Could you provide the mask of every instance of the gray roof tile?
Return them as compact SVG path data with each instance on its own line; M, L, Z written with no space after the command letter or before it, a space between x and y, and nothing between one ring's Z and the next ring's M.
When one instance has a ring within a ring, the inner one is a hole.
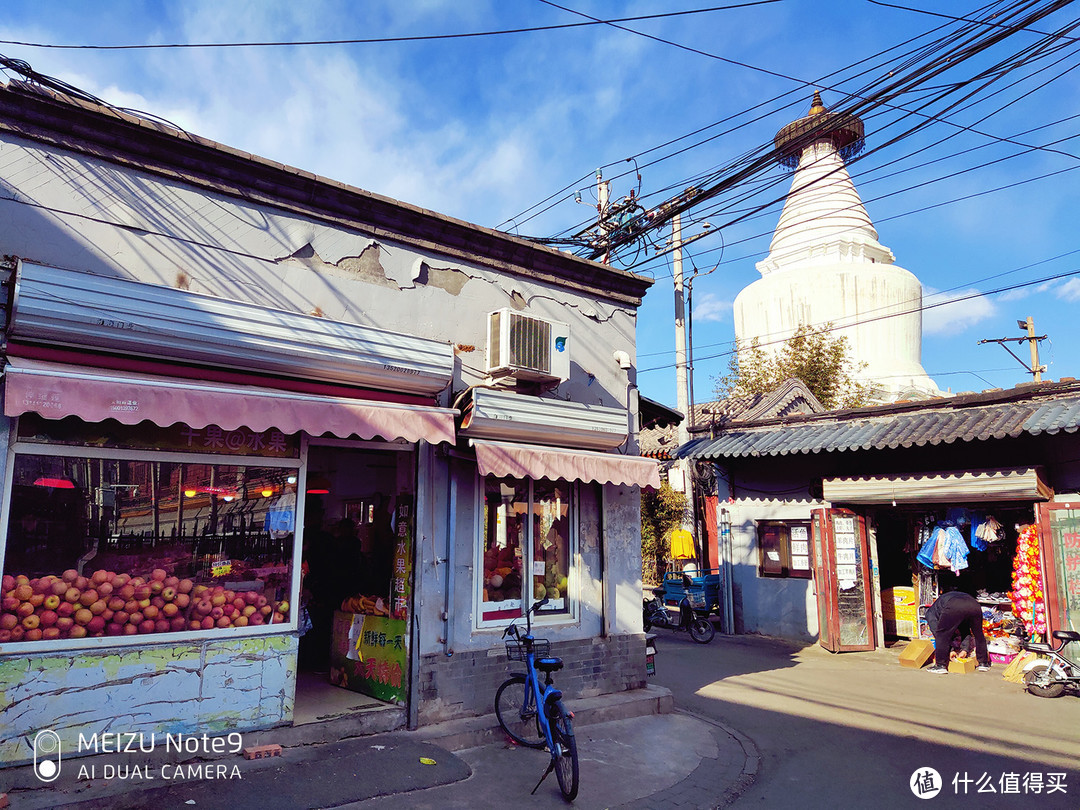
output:
M1071 381L1022 386L1009 390L967 395L912 404L899 404L806 416L788 420L734 424L714 439L697 439L680 448L678 455L707 459L714 458L759 457L948 444L1045 433L1051 435L1063 431L1072 433L1080 429L1080 384Z

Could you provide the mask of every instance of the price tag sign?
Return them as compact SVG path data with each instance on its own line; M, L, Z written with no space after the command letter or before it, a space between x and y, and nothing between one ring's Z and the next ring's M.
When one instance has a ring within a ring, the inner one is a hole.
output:
M232 570L232 565L231 561L226 563L217 564L211 567L211 576L216 578L230 574Z

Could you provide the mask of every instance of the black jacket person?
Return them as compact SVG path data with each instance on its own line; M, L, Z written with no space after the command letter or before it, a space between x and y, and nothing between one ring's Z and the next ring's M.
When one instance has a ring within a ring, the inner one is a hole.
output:
M983 628L982 608L976 599L970 595L961 591L951 591L941 595L926 611L927 624L935 639L935 667L948 667L951 643L956 631L963 629L974 638L976 656L979 666L989 666L989 658Z

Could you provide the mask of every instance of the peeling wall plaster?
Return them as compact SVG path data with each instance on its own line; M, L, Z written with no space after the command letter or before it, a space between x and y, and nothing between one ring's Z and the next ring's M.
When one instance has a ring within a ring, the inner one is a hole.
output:
M78 735L109 732L217 734L232 731L253 731L289 723L293 716L296 675L297 638L290 636L263 636L247 638L98 651L86 650L75 652L0 658L0 766L19 764L33 760L32 740L38 731L49 728L59 735L66 756L77 755Z

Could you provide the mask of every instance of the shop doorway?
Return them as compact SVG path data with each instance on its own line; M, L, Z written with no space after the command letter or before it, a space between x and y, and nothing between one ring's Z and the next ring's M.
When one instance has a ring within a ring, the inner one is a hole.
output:
M308 451L302 560L301 602L309 621L301 620L294 722L299 724L319 718L386 707L403 708L407 701L410 640L408 631L411 606L411 580L415 518L416 462L412 445L311 444Z
M925 505L876 510L873 517L876 528L882 614L886 643L928 636L921 616L940 594L958 588L975 596L992 617L989 624L1006 626L1012 617L1009 592L1019 530L1034 521L1033 505L1012 503ZM936 529L951 528L959 532L968 548L967 567L956 573L947 568L928 568L917 560L917 554Z

